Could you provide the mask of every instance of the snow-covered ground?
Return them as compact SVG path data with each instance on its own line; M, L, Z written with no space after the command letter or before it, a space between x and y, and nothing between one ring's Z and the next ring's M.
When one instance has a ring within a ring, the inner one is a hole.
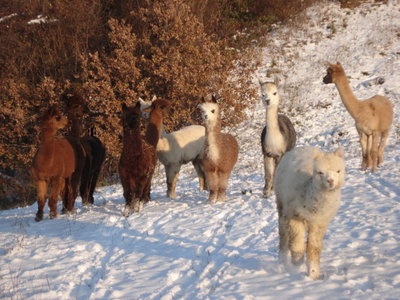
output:
M141 212L126 218L121 214L124 203L120 184L99 189L93 207L85 209L78 198L76 215L49 220L47 209L45 219L38 224L34 220L37 205L0 212L0 299L280 299L400 299L400 289L400 185L399 113L400 84L400 2L391 0L386 4L366 4L354 10L340 9L338 3L327 2L309 9L301 24L277 27L271 35L263 52L264 63L255 76L263 77L273 69L279 71L282 110L291 116L298 133L298 145L313 145L331 151L341 144L345 150L347 176L338 213L329 226L321 259L322 280L313 281L307 277L305 267L289 273L278 264L277 253L278 238L277 219L274 195L267 199L262 197L263 179L262 157L259 138L265 118L261 103L252 111L248 121L230 131L238 137L241 149L238 163L230 179L227 203L207 204L208 193L198 191L198 182L192 167L188 165L182 170L177 189L178 199L166 199L163 168L153 182L152 199ZM375 174L360 171L360 149L353 120L345 109L334 86L322 84L326 61L343 63L356 97L364 99L379 93L391 99L395 108L394 122L384 156L384 166ZM377 84L377 78L384 78L384 84Z

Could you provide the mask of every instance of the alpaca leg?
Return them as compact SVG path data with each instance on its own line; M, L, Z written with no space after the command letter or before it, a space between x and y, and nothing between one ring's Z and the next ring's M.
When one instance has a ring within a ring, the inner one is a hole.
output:
M383 154L384 150L387 140L389 132L388 130L387 130L382 133L380 141L378 150L377 167L381 167L381 166L383 162Z
M219 173L219 181L218 194L217 201L221 202L225 202L226 196L226 191L228 183L228 181L230 173Z
M205 176L204 172L202 168L202 164L200 160L199 160L196 159L192 162L198 176L199 183L199 187L200 191L202 190L206 190L207 188L205 180Z
M61 213L64 214L68 212L71 204L71 199L73 196L71 180L69 177L64 179L64 192L62 193L63 197L62 201L63 201L62 209Z
M219 180L217 172L206 172L206 180L208 184L209 192L209 202L212 204L216 203L218 199L218 188L219 184L218 180Z
M82 173L80 185L80 195L82 200L82 204L84 205L88 205L89 203L88 195L89 195L90 175L90 165L87 161L86 163ZM88 160L88 156L86 159Z
M265 183L263 191L263 195L267 198L270 194L272 190L273 184L273 178L275 170L275 159L271 157L267 156L264 156L264 163L265 179Z
M368 138L366 134L365 134L360 130L358 130L360 139L360 143L362 152L362 159L361 168L363 171L366 170L368 163L368 154L367 150Z
M300 265L303 261L304 254L305 250L305 226L304 221L295 219L290 219L288 223L289 233L289 248L291 253L292 259L292 263L295 265Z
M42 220L43 218L43 213L46 200L47 186L47 182L43 180L39 180L35 183L37 184L37 188L38 206L38 210L36 214L35 220L38 222Z
M367 168L370 168L372 165L372 146L373 142L372 139L373 139L372 135L368 135L367 138L367 148L366 152L367 156Z
M142 198L144 203L146 203L151 200L150 196L151 188L151 177L146 184L144 189L143 191Z
M121 182L123 189L123 194L125 201L125 206L123 212L123 216L128 217L131 213L131 205L133 196L132 191L132 187L130 183L130 181L128 177L126 177L124 170L120 170L120 174Z
M320 256L323 246L323 238L327 229L327 225L321 225L309 224L309 228L307 246L307 263L308 275L313 279L320 279Z
M65 178L64 181L64 187L62 195L62 205L61 214L65 214L67 211L67 207L69 194L67 193L71 192L68 190L70 183L68 182L68 178Z
M279 262L284 264L287 265L287 261L289 252L289 246L288 248L289 239L288 224L288 220L282 216L279 216ZM279 210L278 208L278 212L279 214Z
M126 203L123 211L123 216L127 217L132 213L131 208L132 202L132 194L130 190L131 189L126 188L126 190L124 187L124 191L123 195Z
M375 132L372 136L371 152L372 170L372 172L375 172L377 167L377 163L378 149L378 137L376 133Z
M51 182L51 193L49 199L49 203L48 203L50 210L50 218L52 219L57 217L57 201L60 194L60 192L62 188L64 179L59 177L55 177Z
M166 171L167 183L167 196L170 198L176 198L176 192L175 194L176 186L176 182L177 184L180 169L180 165L175 164L171 165L165 166Z
M144 191L144 184L138 183L134 183L134 186L131 186L132 191L132 200L130 206L131 210L133 210L133 212L139 212L141 208L141 198Z

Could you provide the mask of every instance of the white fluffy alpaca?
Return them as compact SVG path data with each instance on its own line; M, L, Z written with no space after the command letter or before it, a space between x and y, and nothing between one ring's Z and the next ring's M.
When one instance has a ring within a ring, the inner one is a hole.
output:
M167 179L167 196L170 198L176 198L176 186L178 179L181 166L190 162L192 162L198 176L200 190L206 189L205 175L202 166L202 152L204 147L205 137L205 127L200 125L191 125L170 133L166 132L161 124L161 133L156 150L159 161L164 165ZM146 112L151 106L152 102L156 100L156 96L150 101L145 101L139 98L139 101L145 118L148 118L148 113Z
M287 259L290 251L292 264L298 265L302 263L304 254L306 251L308 275L315 280L320 277L320 256L323 246L323 240L328 224L335 215L339 207L341 195L340 189L344 184L345 169L343 148L339 147L334 153L327 153L313 147L294 148L285 154L277 167L275 181L275 189L277 206L279 218L279 254L281 262L288 263ZM305 241L306 234L308 234L307 244Z
M175 191L179 173L181 166L187 163L192 162L198 176L200 190L206 189L205 176L202 167L202 152L205 140L205 127L198 125L191 125L170 133L166 133L163 129L157 146L157 154L158 158L165 168L167 180L167 196L174 199L176 195Z

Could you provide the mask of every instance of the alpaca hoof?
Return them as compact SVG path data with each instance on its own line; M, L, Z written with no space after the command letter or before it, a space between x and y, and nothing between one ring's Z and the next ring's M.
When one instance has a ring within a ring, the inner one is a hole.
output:
M42 221L43 219L43 214L37 214L35 218L35 221L38 222Z
M167 191L167 197L171 199L175 199L176 197L176 193L168 193Z
M302 254L293 254L292 252L292 258L291 260L293 265L298 266L300 266L304 261L304 255Z
M217 199L209 199L209 203L211 204L215 204L217 201Z
M226 197L224 196L222 196L218 198L218 201L221 202L225 202L226 201Z
M49 217L50 215L50 219L54 219L57 218L57 212L50 212Z
M126 205L122 213L124 217L129 217L132 213L131 209L129 205Z
M267 198L270 196L271 192L270 190L266 189L264 189L263 191L263 195L266 199Z
M135 203L133 207L133 211L137 213L142 209L143 205L144 204L140 201L139 201L135 202Z

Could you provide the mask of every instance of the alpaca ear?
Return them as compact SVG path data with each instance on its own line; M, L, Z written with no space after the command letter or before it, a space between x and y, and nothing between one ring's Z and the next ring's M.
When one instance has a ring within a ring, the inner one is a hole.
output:
M217 98L216 100L215 94L214 96L213 94L211 99L213 103L217 103Z
M158 98L156 97L158 96L154 95L151 101L152 102L153 102Z
M140 109L142 104L141 103L140 101L137 101L135 105L135 108L139 108Z
M260 79L259 77L258 79L259 85L262 86L263 84L263 83Z
M54 105L51 105L48 111L48 113L50 116L54 116L60 113L59 112L57 105L56 107L56 104L52 104Z
M339 157L343 158L344 156L344 150L342 146L339 146L334 153L336 155Z
M160 107L162 109L164 109L168 107L169 106L169 102L164 100L162 100Z
M275 76L274 79L274 83L278 88L279 82L279 80L277 76Z
M122 111L124 112L128 109L125 103L122 103Z

